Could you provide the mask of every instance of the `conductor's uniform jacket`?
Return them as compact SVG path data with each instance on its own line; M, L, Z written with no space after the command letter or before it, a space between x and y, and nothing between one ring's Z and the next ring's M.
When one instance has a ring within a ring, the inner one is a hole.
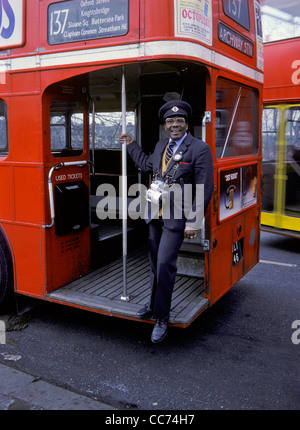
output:
M191 209L192 213L196 214L196 206L201 204L203 216L204 216L211 198L214 185L213 172L213 163L211 151L207 144L188 133L186 137L177 150L176 155L183 157L177 162L174 156L170 161L165 172L162 171L164 151L169 141L168 137L158 142L152 154L150 155L145 154L135 140L127 146L129 154L138 167L145 173L150 172L157 175L159 179L165 181L168 176L172 176L171 183L179 184L182 188L182 195L184 199L184 185L188 184L192 185L194 193L196 184L203 185L203 202L199 202L199 196L194 195ZM188 214L188 208L182 206L182 216L174 218L174 213L179 214L173 208L174 198L170 203L170 216L164 218L164 226L170 230L184 230ZM149 222L156 214L148 210L145 222ZM198 196L198 201L195 200Z
M146 221L149 225L149 249L151 294L149 306L153 311L153 318L169 318L169 313L171 306L171 299L176 277L178 252L183 240L185 227L189 227L188 212L187 208L181 207L181 216L174 217L174 209L175 199L170 197L170 207L169 216L157 217L157 211L154 215L149 209ZM169 142L169 138L160 140L156 145L154 151L151 155L145 154L136 141L131 142L127 147L128 152L135 163L144 173L151 172L160 180L165 181L171 175L171 183L178 184L183 191L185 185L191 185L194 191L196 184L203 184L204 194L202 201L202 212L204 216L210 201L214 186L213 173L213 163L211 151L207 144L188 133L176 152L177 157L173 156L163 173L163 159L166 148ZM195 194L191 200L192 205L191 209L194 214L198 203ZM191 227L195 226L192 221Z

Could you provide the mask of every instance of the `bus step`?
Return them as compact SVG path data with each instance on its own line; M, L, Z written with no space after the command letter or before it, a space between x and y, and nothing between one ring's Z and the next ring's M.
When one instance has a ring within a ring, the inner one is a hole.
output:
M197 238L192 240L185 239L183 242L178 255L177 266L177 273L180 275L184 275L204 279L205 273L205 254L199 242L200 238Z
M182 275L194 277L202 279L204 279L205 271L205 266L204 257L200 257L196 255L184 255L180 253L178 257L177 264L177 273L178 275Z

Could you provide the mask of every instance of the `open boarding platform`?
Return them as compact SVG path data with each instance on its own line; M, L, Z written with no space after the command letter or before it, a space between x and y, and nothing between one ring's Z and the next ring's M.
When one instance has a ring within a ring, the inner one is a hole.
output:
M147 252L144 248L129 254L127 258L127 294L130 299L126 301L121 298L123 295L123 257L119 258L103 266L91 273L70 283L63 287L48 294L46 299L56 302L79 307L84 309L101 313L106 315L142 321L136 317L136 312L148 302L150 292L149 287L149 275L150 269ZM204 297L204 279L197 278L184 275L177 275L172 301L169 324L180 327L187 327L208 305L209 300ZM153 322L152 318L144 321Z

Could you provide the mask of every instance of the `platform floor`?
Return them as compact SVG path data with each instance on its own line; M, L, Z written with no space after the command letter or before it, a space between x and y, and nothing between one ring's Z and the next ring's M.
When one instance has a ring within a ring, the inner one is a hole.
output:
M127 256L127 295L130 299L126 302L120 298L124 295L123 286L123 258L119 258L115 261L108 264L81 278L70 283L63 287L52 292L47 295L47 300L78 306L90 310L102 313L106 315L115 316L132 319L136 319L136 312L144 305L148 302L149 294L149 264L146 249L135 251ZM183 327L187 327L208 305L208 301L204 296L203 288L204 284L204 280L185 276L177 276L172 301L169 324Z

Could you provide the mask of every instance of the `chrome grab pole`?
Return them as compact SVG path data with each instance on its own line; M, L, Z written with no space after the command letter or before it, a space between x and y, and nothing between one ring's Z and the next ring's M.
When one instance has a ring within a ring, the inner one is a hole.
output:
M127 293L127 156L126 139L122 147L122 210L123 246L123 293L120 300L128 301L129 297ZM124 135L126 132L126 90L125 73L125 69L123 66L122 75L122 132Z
M200 242L202 246L204 251L208 251L209 249L209 239L208 241L205 237L205 214L204 214L202 226L200 234ZM206 110L202 121L202 141L206 142L206 124L210 122L211 122L211 112Z
M95 159L95 136L96 138L95 129L95 118L96 114L95 109L95 103L94 99L91 99L92 103L92 162L94 165Z

